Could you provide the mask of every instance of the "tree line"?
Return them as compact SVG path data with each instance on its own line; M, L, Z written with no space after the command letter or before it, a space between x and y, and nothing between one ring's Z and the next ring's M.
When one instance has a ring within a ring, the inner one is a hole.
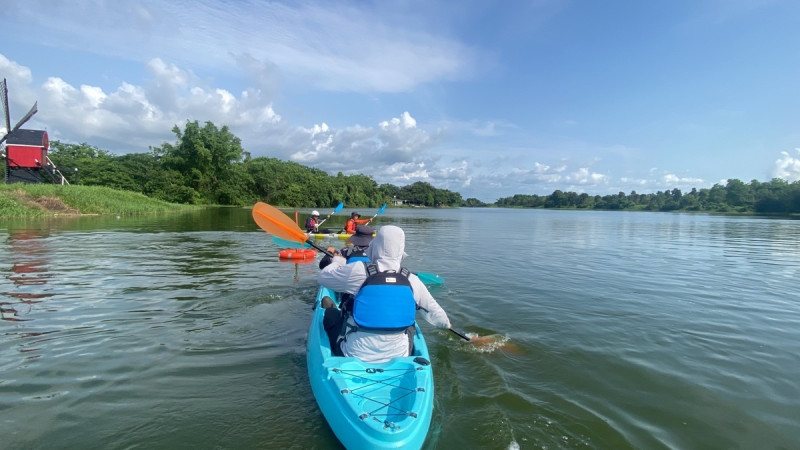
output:
M528 195L516 195L497 200L496 205L504 207L591 209L614 210L679 211L687 211L723 213L795 214L800 212L800 181L790 182L777 177L768 182L751 181L747 184L737 179L728 179L726 185L716 184L709 188L699 189L693 188L689 193L682 193L680 189L665 190L650 194L638 194L634 191L626 195L623 191L615 195L593 196L584 193L564 192L557 190L548 196Z
M71 144L53 141L49 153L51 160L66 173L73 172L73 182L85 185L98 185L141 193L150 197L174 203L192 204L251 205L258 201L289 207L332 207L341 202L351 206L374 207L396 200L414 205L434 207L447 206L461 206L464 202L460 194L421 182L402 187L389 184L379 184L370 177L362 174L332 176L321 170L269 157L253 157L242 148L240 139L231 133L226 125L219 129L210 121L201 126L198 121L187 122L183 130L176 126L172 130L176 137L175 144L165 143L158 147L150 147L149 152L120 155L86 144Z
M731 213L800 213L800 181L790 182L777 178L767 182L751 181L747 184L737 179L728 179L726 185L716 184L712 187L684 193L679 189L665 190L650 194L624 193L603 196L557 190L546 196L520 194L499 199L491 205L474 198L463 199L460 193L437 188L426 182L418 182L401 187L390 184L379 184L370 177L362 174L332 176L321 170L270 157L253 157L242 148L240 139L231 133L227 126L218 129L211 121L203 124L188 121L182 131L177 125L172 130L176 137L176 142L149 148L150 152L119 155L85 144L69 144L58 141L51 142L49 157L64 173L77 168L72 181L80 184L104 186L141 193L150 197L174 203L194 204L251 205L258 201L289 207L332 207L341 202L351 206L374 207L395 201L413 205L432 207L481 206L615 210L684 211Z

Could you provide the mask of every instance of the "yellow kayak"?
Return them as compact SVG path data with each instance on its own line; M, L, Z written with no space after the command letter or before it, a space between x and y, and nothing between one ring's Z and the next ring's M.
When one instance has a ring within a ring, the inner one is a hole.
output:
M352 236L352 234L342 233L305 233L310 237L312 237L316 239L331 238L347 239Z

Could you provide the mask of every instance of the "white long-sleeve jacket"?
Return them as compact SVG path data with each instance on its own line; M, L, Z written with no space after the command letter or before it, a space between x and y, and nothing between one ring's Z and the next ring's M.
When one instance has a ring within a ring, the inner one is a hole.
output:
M394 357L408 355L408 338L404 332L392 333L381 332L377 333L364 329L358 329L347 334L345 340L340 343L344 356L354 356L366 362L384 362ZM402 229L391 224L380 228L368 248L367 253L370 260L377 265L379 271L395 270L399 271L402 259L405 255L404 249L405 237ZM368 276L364 264L359 263L347 264L345 258L336 255L331 263L318 274L319 283L337 292L356 294ZM435 327L450 328L450 322L445 312L432 296L422 281L416 275L410 274L409 280L418 309L424 319ZM351 316L348 323L355 325Z

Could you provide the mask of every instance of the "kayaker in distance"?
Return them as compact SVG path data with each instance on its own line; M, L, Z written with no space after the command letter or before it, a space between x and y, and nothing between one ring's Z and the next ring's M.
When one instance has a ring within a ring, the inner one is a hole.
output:
M358 225L355 233L346 242L347 246L338 251L332 246L327 247L327 251L335 255L340 255L346 259L348 264L359 261L369 261L366 252L369 245L373 238L374 231L369 225ZM329 265L332 260L331 256L326 255L319 261L319 268L322 269Z
M311 214L306 220L305 224L306 232L318 232L317 228L320 221L319 218L320 214L317 210L313 210Z
M357 212L352 212L350 218L346 221L345 226L345 234L354 234L358 225L363 225L369 223L370 219L360 219L360 214Z
M331 263L318 274L318 283L335 291L354 296L353 305L340 310L330 298L323 298L322 306L326 308L323 323L331 343L331 349L337 356L352 356L371 363L383 362L398 356L408 356L411 352L414 330L415 313L418 309L426 321L437 327L450 328L450 319L419 278L401 267L402 258L406 255L404 251L404 231L396 226L388 225L380 228L366 252L376 273L368 275L368 263L347 264L346 258L335 254Z

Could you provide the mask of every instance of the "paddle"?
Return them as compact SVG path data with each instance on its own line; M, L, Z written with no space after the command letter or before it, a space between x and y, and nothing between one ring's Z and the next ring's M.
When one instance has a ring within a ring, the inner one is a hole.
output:
M287 248L309 248L311 247L308 243L299 246L297 242L282 239L276 236L272 237L273 242L280 247Z
M371 222L373 220L386 209L387 205L388 204L383 204L383 205L376 213L366 224L367 225L369 225Z
M303 244L308 244L320 251L324 253L332 256L327 250L319 246L301 230L299 226L284 213L276 208L263 202L258 202L253 206L252 214L255 221L263 230L282 239L296 243Z
M507 339L500 338L499 340L496 336L475 336L471 338L460 332L452 328L448 328L452 333L478 347L487 348L491 351L497 348L502 348L509 351L518 352L520 351L514 344L507 342Z
M318 229L320 225L321 225L333 215L333 214L342 210L344 205L341 201L330 214L324 219L319 223L316 225L317 229Z
M450 331L458 336L463 339L467 341L471 341L471 339L461 332L458 331L452 328L449 328L449 332Z
M444 280L438 275L433 273L423 272L414 272L420 279L424 284L433 285L440 285L444 283Z
M285 240L298 243L306 243L328 255L333 256L330 252L314 243L299 227L298 225L282 212L276 208L263 202L259 202L254 205L252 213L255 222L265 231L273 235ZM469 337L449 327L450 331L465 340L470 341Z

